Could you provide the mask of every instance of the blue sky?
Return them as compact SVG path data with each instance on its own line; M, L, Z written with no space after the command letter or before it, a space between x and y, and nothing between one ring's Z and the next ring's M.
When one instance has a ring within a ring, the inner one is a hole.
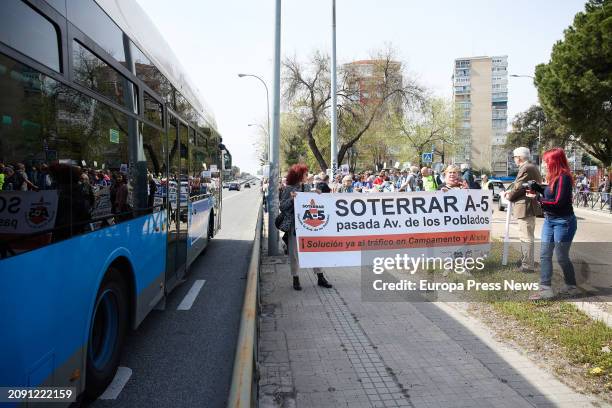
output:
M584 9L585 0L498 0L434 1L392 0L337 0L337 55L339 64L369 57L372 51L390 44L398 51L398 59L405 63L407 71L438 95L450 97L453 60L459 57L486 55L508 55L510 73L533 75L535 65L548 61L553 44L562 37L563 30L572 23L575 13ZM239 72L259 75L266 81L272 93L272 64L274 41L274 0L177 0L171 3L166 0L137 0L158 27L215 113L219 129L233 156L235 164L245 170L253 172L258 168L253 148L257 127L248 127L249 122L265 124L266 116L265 92L261 83L252 78L237 78ZM282 5L282 54L305 59L316 50L331 51L331 0L283 0ZM537 95L530 78L509 78L509 118L537 102Z

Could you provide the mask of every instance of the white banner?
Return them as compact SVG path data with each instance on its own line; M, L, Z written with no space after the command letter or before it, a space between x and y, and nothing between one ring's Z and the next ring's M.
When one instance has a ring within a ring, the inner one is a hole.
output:
M54 228L57 213L58 195L56 190L43 190L38 192L28 191L2 191L0 194L0 234L30 234Z
M112 216L112 205L110 195L110 187L106 186L94 186L94 190L95 202L94 207L92 211L92 218L94 219Z
M426 250L428 256L462 256L466 254L485 254L489 249L492 212L492 197L489 190L452 190L448 192L429 192L366 194L332 194L298 193L294 202L295 220L300 267L360 266L365 251L406 251L420 255Z

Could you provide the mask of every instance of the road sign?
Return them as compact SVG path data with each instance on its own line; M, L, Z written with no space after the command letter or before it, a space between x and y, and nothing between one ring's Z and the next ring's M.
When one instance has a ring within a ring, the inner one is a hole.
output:
M422 161L426 163L431 163L433 160L433 154L432 152L422 153Z
M110 129L109 132L109 138L111 143L120 143L119 131L115 129Z

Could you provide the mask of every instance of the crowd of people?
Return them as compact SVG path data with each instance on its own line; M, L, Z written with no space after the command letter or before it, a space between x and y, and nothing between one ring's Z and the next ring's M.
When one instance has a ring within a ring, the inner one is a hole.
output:
M552 257L554 252L563 272L565 285L559 291L560 295L573 296L579 294L573 266L569 254L570 247L577 229L577 222L573 210L572 190L583 179L574 180L564 150L556 147L544 153L543 158L546 175L543 179L537 166L529 162L530 152L527 147L519 147L513 151L514 160L519 170L516 179L503 193L505 198L513 204L513 214L519 223L522 257L520 263L521 272L535 273L534 248L535 218L543 214L544 218L541 239L540 274L540 290L531 296L532 300L547 299L554 296L551 283L552 275ZM301 290L298 274L299 266L293 207L293 200L298 192L336 193L369 193L436 191L447 191L459 189L489 189L490 180L484 174L478 184L468 164L459 166L452 164L439 173L427 167L419 168L414 166L403 170L382 170L376 175L369 171L354 174L338 175L331 182L327 173L310 174L307 167L300 163L291 167L279 186L281 212L276 221L277 227L285 233L284 239L289 257L294 289ZM321 271L315 267L319 286L331 287ZM601 191L610 196L610 181L606 175L601 184Z
M431 191L468 188L474 189L488 188L488 179L486 175L482 178L481 183L477 182L469 165L463 163L461 166L449 165L442 173L435 171L428 167L419 168L415 166L401 170L397 169L382 170L376 175L370 171L353 174L338 174L331 182L328 175L324 172L317 174L306 174L304 184L309 190L317 190L323 193L370 193ZM279 189L280 193L287 185L287 177L283 177Z

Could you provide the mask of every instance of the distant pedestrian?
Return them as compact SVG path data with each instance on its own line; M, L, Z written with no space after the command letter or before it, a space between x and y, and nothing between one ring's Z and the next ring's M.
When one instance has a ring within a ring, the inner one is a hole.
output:
M467 188L472 189L480 189L480 187L475 181L471 167L468 163L462 163L460 169L461 167L462 179L466 181L467 187Z
M481 180L481 189L486 190L487 190L491 187L489 187L490 183L489 179L487 175L482 175Z
M329 176L325 172L321 172L318 176L318 183L315 177L315 188L323 193L329 193L331 192L331 188L329 186Z
M438 190L439 185L435 177L432 172L432 170L424 166L421 170L424 191L434 191Z

